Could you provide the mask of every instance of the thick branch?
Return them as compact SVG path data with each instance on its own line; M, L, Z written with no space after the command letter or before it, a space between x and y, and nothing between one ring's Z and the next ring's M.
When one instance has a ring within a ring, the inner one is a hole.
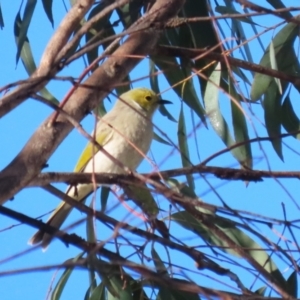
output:
M0 118L12 110L29 97L31 93L36 92L46 85L49 80L57 73L58 67L54 68L53 63L61 50L68 40L86 13L94 3L94 0L78 0L76 4L72 7L61 23L59 27L48 44L42 58L39 66L28 81L20 86L10 93L4 96L0 102Z
M85 116L87 112L95 108L97 104L106 97L110 89L122 80L133 68L141 59L139 58L132 58L136 55L146 55L155 45L159 37L158 32L154 29L150 29L131 34L127 40L83 83L95 88L78 87L69 99L64 108L67 114L79 122ZM45 164L49 157L72 129L72 125L60 114L56 123L49 125L50 117L40 126L22 150L17 156L0 174L0 205L12 197L35 177L36 177ZM143 17L136 25L138 30L151 27L152 22L162 22L176 15L183 4L185 0L157 0L148 13L152 18Z
M211 174L221 179L228 180L237 180L257 182L261 181L265 178L284 178L289 179L291 178L300 179L300 172L296 171L278 171L256 170L237 169L231 168L226 168L211 166L205 166L200 164L200 165L169 170L147 174L143 174L144 177L154 180L160 180L161 177L168 178L185 175L196 174ZM39 174L27 187L38 186L44 186L53 183L63 182L74 185L80 183L92 183L95 181L99 184L116 184L120 185L135 184L140 184L140 182L134 175L128 174L122 174L100 173L96 174L88 173L64 173L51 172Z

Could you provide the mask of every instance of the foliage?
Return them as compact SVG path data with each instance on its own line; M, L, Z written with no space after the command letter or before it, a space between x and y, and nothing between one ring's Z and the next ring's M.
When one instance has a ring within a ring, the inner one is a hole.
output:
M161 1L92 1L84 14L73 19L63 47L57 50L55 39L50 40L47 49L56 49L57 53L45 71L42 67L50 51L45 50L42 62L37 65L30 30L36 13L37 1L27 0L16 14L14 28L16 47L16 64L20 60L28 74L26 92L22 81L1 87L0 117L7 115L23 101L31 97L53 108L56 112L47 122L53 127L57 120L67 119L65 128L58 128L51 143L55 144L45 155L49 158L73 127L85 134L79 123L89 109L100 115L105 113L103 98L119 95L135 83L136 73L130 71L142 58L149 67L143 81L164 98L167 89L171 90L175 108L160 110L162 123L175 129L168 135L163 125L156 128L155 140L172 153L180 153L180 168L174 164L171 170L143 175L137 173L109 178L110 182L122 187L125 193L104 187L101 192L101 208L95 213L91 208L72 203L86 215L87 238L83 239L60 232L59 239L78 248L78 255L62 263L63 274L57 279L50 299L61 299L69 280L79 269L84 269L90 281L83 299L198 299L207 297L260 299L274 297L297 298L298 253L291 251L290 246L298 251L298 222L272 216L267 212L254 213L218 195L217 186L225 181L237 186L242 179L244 186L265 178L300 178L296 171L272 172L274 165L267 157L273 152L282 160L289 161L290 157L283 152L284 137L299 138L300 123L294 101L298 97L300 68L296 44L299 36L299 19L294 11L286 9L281 1L266 1L267 9L247 1L225 1L221 6L212 1L178 0ZM68 180L40 174L43 161L39 165L31 172L33 178L0 184L0 194L13 195L30 185L46 187L53 182L67 182L91 181L90 176L78 178L75 174L68 174ZM133 53L122 52L126 44L144 35L153 37L153 46L146 52L137 47ZM110 73L106 67L117 53L124 56L123 64L110 65L122 70L109 86L102 73ZM43 223L5 208L6 203L0 212L27 224L53 232L53 228L42 227ZM49 85L59 80L73 84L64 99L59 101ZM136 205L132 217L116 218L109 202L126 206ZM44 20L54 26L55 14L53 1L43 0ZM276 16L282 21L263 28L258 17L267 13ZM77 63L79 58L84 60L78 76L58 76ZM211 138L218 147L201 161L199 153ZM218 198L218 205L206 200L202 182L208 184L210 192ZM262 174L257 167L257 157L262 155L268 169ZM177 6L178 11L171 11L159 19L167 2ZM10 105L13 101L6 92L9 88L19 96L20 102ZM30 140L26 147L31 150L21 155L29 160L35 149ZM76 102L82 95L78 90L85 85L90 88L83 89L89 102ZM8 166L0 176L1 181L8 177L6 170L15 166L7 161ZM0 9L0 26L4 25L5 11ZM271 142L273 150L265 150L264 141ZM208 171L222 181L211 182ZM205 142L198 137L203 130L208 137ZM107 238L98 233L105 227ZM75 1L70 1L72 8L79 4ZM256 48L263 54L257 59ZM153 10L153 2L161 9ZM288 275L281 270L289 268ZM271 30L273 36L264 35ZM262 184L267 189L267 179ZM26 176L20 171L17 176ZM210 278L206 285L205 277Z

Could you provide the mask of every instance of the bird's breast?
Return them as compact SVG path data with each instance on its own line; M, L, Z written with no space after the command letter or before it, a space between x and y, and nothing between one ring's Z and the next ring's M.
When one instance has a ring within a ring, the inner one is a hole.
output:
M117 128L111 128L114 130L112 138L109 141L103 148L115 159L110 158L102 151L97 152L93 159L87 165L84 171L87 172L94 172L123 173L124 171L120 164L133 170L135 170L144 158L145 158L150 147L153 136L153 130L152 123L141 116L141 120L127 120L130 122L136 122L136 124L125 122Z

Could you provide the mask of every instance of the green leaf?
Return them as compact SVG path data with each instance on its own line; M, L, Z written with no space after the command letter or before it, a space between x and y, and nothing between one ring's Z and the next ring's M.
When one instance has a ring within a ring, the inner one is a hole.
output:
M211 224L222 230L231 241L238 247L240 247L268 272L277 280L284 289L286 289L286 282L276 265L265 250L250 237L238 228L236 227L234 222L210 213L206 215L211 219ZM171 216L173 220L186 229L200 236L205 241L211 245L219 247L219 250L226 252L235 256L240 257L239 253L225 241L220 238L216 235L212 234L212 230L204 225L189 213L185 211L175 213Z
M89 300L106 300L105 286L103 282L101 282L92 292L91 296L90 296Z
M187 140L187 136L186 132L184 114L183 109L183 105L181 105L181 109L179 117L178 128L178 133L177 131L178 136L178 140L180 153L183 167L188 167L192 165L190 159L189 149ZM189 187L194 190L195 188L193 177L191 174L186 175L186 176Z
M193 84L186 79L186 73L179 66L176 58L172 57L159 57L151 56L151 58L155 63L155 64L163 73L165 77L169 84L180 98L194 111L204 124L206 124L205 116L205 112L194 89ZM159 43L164 44L170 44L165 36L160 39Z
M243 28L242 24L235 19L232 19L232 35L236 37L236 41L239 46L241 42L243 42L242 46L245 52L247 59L249 62L253 62L252 56L252 52L250 49L249 44L247 41L246 35ZM228 0L224 0L225 4L227 5L228 9L234 9L234 6L232 1ZM245 57L244 52L241 52L242 56Z
M119 277L115 276L110 279L110 282L113 287L117 293L118 295L116 296L112 295L109 290L107 293L107 299L110 300L121 300L119 299L126 300L133 300L132 293L132 291L130 285L128 284L124 286L124 283Z
M110 191L110 188L108 187L102 186L101 191L101 197L100 195L101 201L101 211L104 212L105 212L106 208L109 195Z
M256 25L259 25L257 24L251 20L252 19L248 17L244 17L241 13L230 7L226 6L217 5L215 9L215 11L223 15L225 14L226 15L234 14L235 15L240 15L242 16L238 18L234 18L234 20L243 22Z
M287 285L288 293L292 296L296 298L297 298L298 294L298 283L297 276L298 272L295 270L289 277L287 281Z
M276 62L275 51L274 46L272 40L270 44L269 48L270 47L269 51L270 55L270 60L271 68L275 70L278 70L277 61ZM280 80L281 79L275 78L274 79L278 87L279 93L282 94L282 88Z
M265 92L264 101L264 107L266 127L269 135L272 139L271 138L272 145L278 156L283 160L282 147L282 139L280 138L281 130L281 95L280 95L276 84L274 79L269 86L268 90Z
M248 142L249 140L248 130L244 113L242 110L242 106L239 100L239 96L236 91L231 78L230 75L228 79L229 85L229 94L235 101L231 99L230 104L231 104L231 108L233 127L235 139L237 143L243 143L243 145L236 149L240 151L240 155L245 158L242 165L252 169L252 159L251 144Z
M153 137L153 139L160 143L170 146L173 146L171 143L164 139L154 132Z
M66 284L74 268L72 266L71 268L67 268L63 273L56 285L51 295L51 300L59 300ZM70 262L77 262L84 254L84 252L82 252L74 258L66 260L65 263Z
M255 295L256 294L263 296L264 296L265 292L267 288L268 287L264 286L260 288L255 291Z
M23 45L27 37L27 33L35 8L37 1L38 0L27 0L27 1L24 12L23 18L20 25L20 31L17 46L16 63L18 63L18 62Z
M186 24L191 34L184 33L185 37L181 35L180 39L183 38L192 40L195 48L200 48L211 47L218 44L218 40L213 24L210 19L206 21L201 21L201 30L199 30L199 23L191 23L187 25ZM189 18L198 17L209 17L210 14L207 3L208 2L204 1L186 0L185 4L181 12L180 11L180 16ZM206 61L204 60L202 61L204 62L203 66L206 65Z
M89 300L93 290L97 287L97 282L95 277L94 279L90 284L90 285L85 294L84 299L85 300Z
M156 270L159 275L160 276L164 276L169 277L169 276L168 272L161 259L156 251L154 247L152 247L151 252L152 257Z
M167 117L167 119L173 122L177 123L176 119L171 115L165 106L166 105L160 105L159 107L159 111L163 116Z
M3 29L4 27L4 21L2 13L1 4L0 7L0 28Z
M25 36L20 54L25 68L28 74L31 75L36 69L36 65L34 61L30 45L27 36ZM20 40L21 29L22 23L21 17L19 12L16 16L14 24L14 30L15 40L18 47Z
M158 69L156 69L154 61L151 59L149 59L149 77L151 89L157 94L161 93L160 92L158 81L158 77L157 72L158 74Z
M281 0L266 0L268 3L276 9L286 9L286 7L282 2ZM283 11L280 13L283 17L288 19L293 17L292 13L288 10L287 11Z
M158 83L158 74L157 76L158 69L156 69L155 64L150 58L149 63L149 76L151 89L157 94L160 94L160 91ZM159 111L162 115L167 117L170 120L174 122L177 122L175 118L171 115L165 106L166 105L163 105L159 106Z
M26 37L20 54L21 60L28 75L32 75L36 69L36 65L33 57L29 39ZM18 13L15 20L14 27L15 42L18 44L20 33L21 20L20 13ZM44 86L39 92L44 98L51 102L55 104L59 104L59 102Z
M140 11L142 7L143 3L143 1L139 0L131 0L130 3L123 5L123 6L116 9L117 12L121 21L125 28L127 28L130 26L141 17L141 15Z
M236 144L235 140L231 136L229 128L220 110L219 103L219 89L221 77L221 71L220 64L217 64L214 71L212 72L208 82L207 81L206 89L204 95L204 101L205 105L206 113L214 130L219 136L227 147L232 146ZM247 160L245 153L241 152L240 148L235 148L230 151L236 159L243 165Z
M289 23L281 29L272 41L275 54L273 55L276 59L278 70L283 71L283 72L287 69L292 70L292 66L297 63L296 61L297 59L295 55L292 55L291 51L293 51L293 44L295 40L298 35L298 26L293 23ZM273 78L269 76L259 73L255 73L255 75L251 90L251 99L256 102L268 89L271 83ZM269 45L262 58L259 64L264 67L269 68L271 67L270 56L270 45Z
M158 295L156 299L159 300L166 300L164 299L173 300L200 300L200 298L198 294L190 292L177 290L176 289L162 286L159 288L159 292ZM186 280L176 279L175 279L178 283L179 284L189 284L190 282ZM176 288L176 284L175 282L175 286Z
M117 292L113 287L110 281L110 277L113 276L121 276L120 271L120 267L111 265L110 263L102 260L96 256L92 256L90 262L89 262L97 273L101 279L101 281L105 286L108 291L113 295L117 297L118 293Z
M86 39L86 43L93 42L93 43L97 42L106 37L115 35L115 32L109 20L112 14L112 12L109 13L102 18L96 22L94 22L92 27L88 31L85 36ZM89 14L87 18L87 22L88 21L96 15L100 13L108 4L108 2L106 1L102 1L94 7ZM90 50L86 53L88 62L90 64L98 57L99 51L98 51L100 46L97 46ZM104 46L103 44L104 50L107 45L108 44L104 44ZM96 65L95 68L96 70Z
M163 71L166 78L169 83L173 88L176 93L183 101L187 105L194 111L204 124L206 124L205 112L199 100L197 95L194 90L190 90L191 85L189 84L187 88L183 88L186 81L186 77L182 70L178 68L175 70L169 71L171 65L166 64L166 60L171 63L176 64L176 59L170 58L164 60L164 62L159 61L155 60L156 65Z
M96 243L97 239L96 240L96 235L94 223L94 217L89 215L87 217L86 224L87 222L86 231L87 237L87 241L91 243ZM93 198L90 204L90 208L93 208L94 200L93 202Z
M152 218L156 217L159 211L159 209L156 202L153 197L146 184L141 184L141 186L137 186L129 185L123 186L123 188L125 192L128 196L146 215Z
M54 26L54 22L53 18L52 9L53 0L42 0L43 7L46 14L52 26L53 28Z
M282 116L282 124L285 129L288 133L295 132L300 130L300 121L294 110L290 100L289 94L288 94L285 99L283 103L281 108ZM300 140L300 133L296 133L292 135L296 138Z

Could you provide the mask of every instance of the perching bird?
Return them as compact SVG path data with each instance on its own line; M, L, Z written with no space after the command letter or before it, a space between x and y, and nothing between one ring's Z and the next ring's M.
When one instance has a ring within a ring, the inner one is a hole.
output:
M152 116L159 105L170 103L169 101L162 100L151 90L144 88L136 88L122 94L111 111L98 121L96 129L95 139L105 150L124 166L132 170L135 170L148 152L153 136ZM94 145L89 142L80 157L75 167L74 172L117 173L124 173L124 169L109 158ZM70 205L62 201L49 218L47 224L59 229L72 209ZM93 184L79 184L75 187L67 187L67 194L78 201L84 201L87 196L93 191ZM36 244L42 242L42 247L47 248L53 236L44 232L39 229L29 241L30 244Z

